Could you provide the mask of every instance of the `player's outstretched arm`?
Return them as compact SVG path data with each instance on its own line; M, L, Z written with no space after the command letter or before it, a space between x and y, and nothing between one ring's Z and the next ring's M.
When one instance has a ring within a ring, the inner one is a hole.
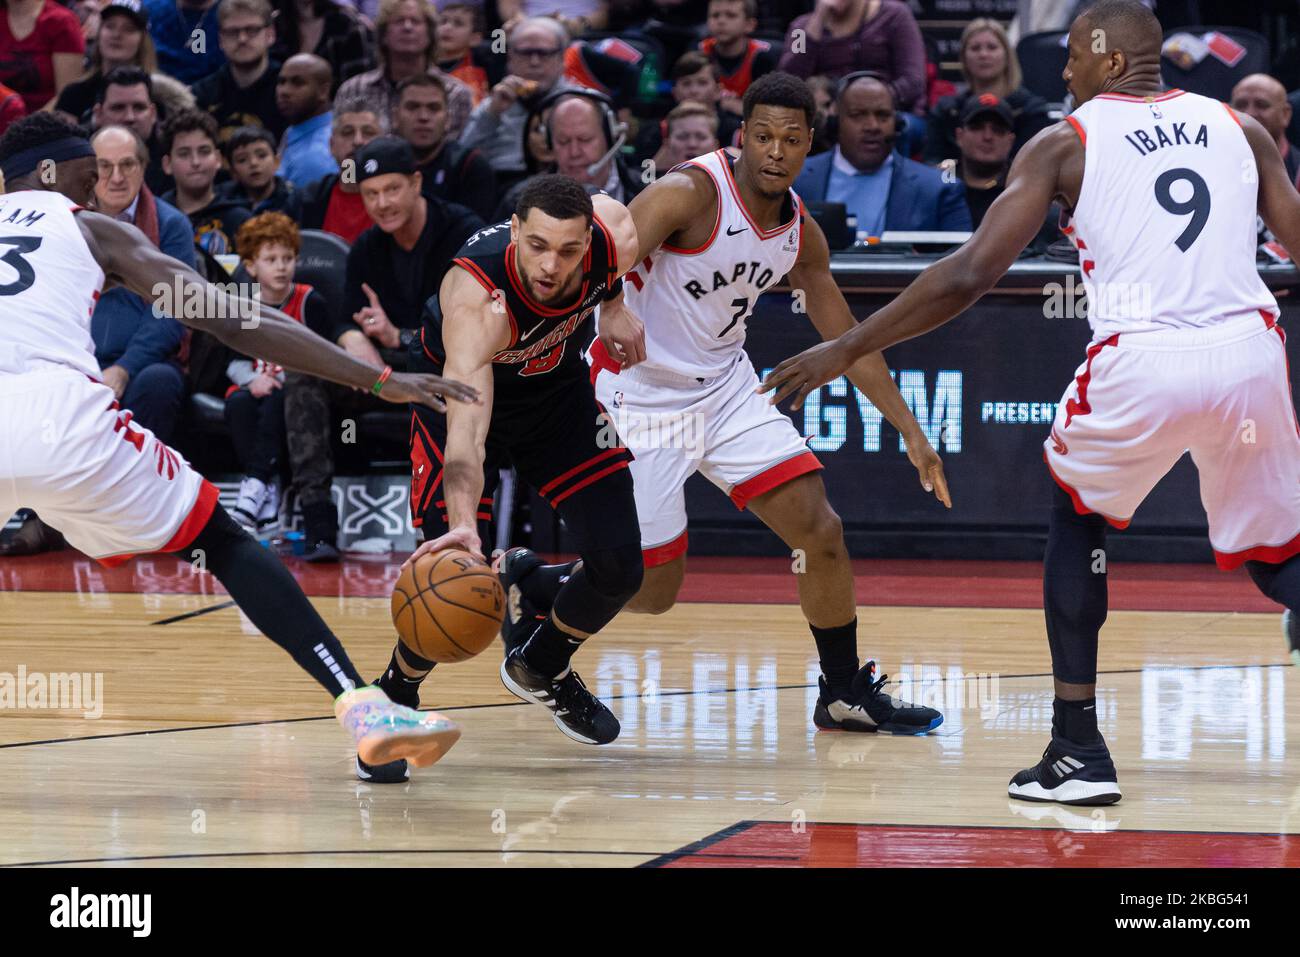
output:
M961 248L930 266L890 303L835 340L814 347L779 364L766 379L760 391L775 391L774 403L793 396L796 409L808 393L841 374L857 359L931 330L952 319L984 295L1010 267L1039 230L1052 202L1061 191L1061 173L1072 160L1076 169L1081 169L1083 148L1076 133L1068 124L1060 123L1032 138L1016 157L1008 177L1006 190L991 206L978 230Z
M701 211L709 208L711 203L718 200L705 172L672 172L657 180L630 201L627 207L633 219L637 240L638 250L629 267L654 253L669 238L686 229L701 216Z
M601 304L598 319L598 335L610 356L619 359L624 369L645 360L644 324L624 305L622 289L618 293ZM621 277L638 262L638 240L634 221L627 207L607 195L593 196L593 208L610 233L615 245L615 267L617 276Z
M229 293L208 282L188 266L161 252L136 227L87 210L76 215L84 237L105 273L152 304L161 303L176 320L209 333L241 353L253 355L291 369L364 390L375 386L382 370L352 356L278 310ZM437 376L418 374L393 374L377 394L383 399L397 403L415 402L441 410L445 407L442 396L472 403L476 398L474 391L460 383Z
M443 467L443 492L447 508L449 533L422 545L411 557L411 562L421 555L455 546L483 557L482 546L477 533L477 514L484 483L485 445L491 419L493 399L492 357L510 344L511 331L506 311L467 271L454 265L443 279L438 297L443 318L441 332L445 373L472 386L481 398L478 404L452 403L447 410L447 436Z
M1248 115L1234 110L1254 154L1258 171L1258 210L1266 225L1295 261L1300 257L1300 196L1287 175L1284 163L1273 139L1259 123Z
M918 471L922 487L950 508L951 502L941 461L899 391L880 352L873 352L854 361L845 372L849 379L902 435L911 461ZM805 214L799 258L787 277L794 296L803 300L807 314L823 340L832 340L855 327L856 323L841 290L830 272L830 250L823 232L815 220Z

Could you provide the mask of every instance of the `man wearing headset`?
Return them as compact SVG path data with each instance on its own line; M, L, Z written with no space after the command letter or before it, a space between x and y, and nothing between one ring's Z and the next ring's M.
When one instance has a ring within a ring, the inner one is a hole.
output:
M833 150L808 159L794 185L796 192L807 201L843 202L850 217L855 217L858 237L879 237L885 230L968 231L973 227L962 184L955 176L946 182L942 172L898 154L893 148L902 124L891 89L878 74L866 71L846 75L837 88L836 101L838 127Z
M619 120L608 97L596 91L579 89L556 90L535 104L532 115L540 115L547 145L553 156L553 162L537 174L514 184L501 198L491 219L494 223L512 216L521 193L538 174L556 172L574 179L592 191L602 190L621 203L626 203L646 186L636 169L629 169L619 153L627 138L627 126Z

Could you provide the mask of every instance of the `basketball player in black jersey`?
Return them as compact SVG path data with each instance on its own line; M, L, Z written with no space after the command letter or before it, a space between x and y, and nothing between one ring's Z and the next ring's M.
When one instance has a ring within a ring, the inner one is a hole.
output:
M596 309L603 301L621 298L621 276L635 261L637 238L628 210L606 195L589 196L584 187L566 176L541 176L524 190L512 220L482 229L468 240L425 310L421 354L430 371L441 370L480 391L481 405L457 405L450 416L415 409L412 432L412 514L426 541L411 558L455 546L480 555L499 468L511 466L556 510L577 542L582 563L560 588L551 611L508 655L500 668L504 685L521 699L548 707L562 733L585 744L613 742L621 729L616 718L584 685L569 663L584 641L605 626L641 587L643 569L628 452L602 417L581 350L591 340ZM434 665L399 644L379 685L400 703L417 705L419 684ZM405 780L404 761L380 767L358 766L361 778L381 782Z

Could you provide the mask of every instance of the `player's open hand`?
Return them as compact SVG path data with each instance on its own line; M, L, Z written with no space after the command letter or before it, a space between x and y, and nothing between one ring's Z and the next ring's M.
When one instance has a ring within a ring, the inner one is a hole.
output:
M914 436L908 436L906 440L908 459L918 471L921 484L925 491L931 493L949 509L952 505L941 458L922 432Z
M403 568L425 555L432 554L448 548L459 548L469 552L486 563L477 531L473 528L461 526L454 528L437 538L421 544L403 564Z
M621 299L615 302L606 302L601 305L598 321L598 337L611 357L621 362L621 367L625 369L644 361L646 357L644 323L626 307Z
M760 394L776 391L769 403L775 405L793 396L791 408L797 410L801 408L805 397L818 388L844 373L852 363L845 355L835 339L812 347L805 351L778 364L767 376L756 391Z
M446 412L445 399L450 398L464 403L479 404L479 392L472 387L457 381L430 374L394 373L383 386L379 394L380 398L397 404L410 403L424 405L440 412Z

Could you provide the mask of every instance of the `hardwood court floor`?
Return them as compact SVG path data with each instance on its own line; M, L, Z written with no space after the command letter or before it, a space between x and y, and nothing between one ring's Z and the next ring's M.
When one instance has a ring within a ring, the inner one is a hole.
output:
M897 692L944 709L947 723L924 739L816 732L811 723L817 670L814 649L781 563L696 562L686 596L729 599L684 603L662 617L623 616L578 655L577 669L624 723L619 741L600 749L563 738L542 710L519 703L499 685L496 648L465 664L440 667L426 686L425 703L460 720L465 736L447 758L400 786L365 785L352 778L350 750L321 691L208 584L156 559L110 577L82 560L65 557L43 565L8 563L0 572L0 673L103 673L101 717L70 710L0 708L0 864L628 866L930 864L1079 866L1300 865L1300 702L1275 613L1241 579L1188 569L1161 576L1135 567L1112 570L1113 592L1123 596L1103 632L1098 712L1126 794L1120 805L1094 811L1008 801L1008 776L1040 755L1050 722L1051 682L1041 612L1032 606L1037 567L1027 564L860 563L859 597L887 603L859 607L860 648L903 684ZM309 574L315 604L369 677L387 663L392 634L385 597L397 565L385 562Z

